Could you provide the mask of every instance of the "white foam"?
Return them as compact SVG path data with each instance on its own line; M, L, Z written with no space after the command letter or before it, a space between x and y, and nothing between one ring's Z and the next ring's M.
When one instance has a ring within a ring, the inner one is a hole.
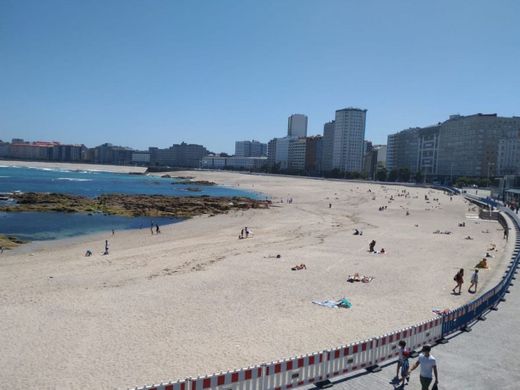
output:
M55 180L73 181L83 182L88 181L92 181L92 179L88 179L74 178L56 178Z

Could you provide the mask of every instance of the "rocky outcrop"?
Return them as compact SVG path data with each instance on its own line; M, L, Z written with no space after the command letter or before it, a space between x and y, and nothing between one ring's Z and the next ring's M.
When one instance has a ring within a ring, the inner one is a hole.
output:
M107 194L94 198L90 198L73 195L50 193L22 193L11 195L17 203L8 205L0 206L0 211L11 212L29 211L48 212L68 212L101 213L126 216L164 216L185 218L203 214L216 215L237 209L268 208L271 202L258 200L242 197L211 197L207 196L189 197L176 197L161 195L141 195Z
M216 184L216 183L210 181L200 180L199 181L193 180L189 180L181 179L183 180L178 180L174 182L172 182L173 185L177 185L181 184L186 185L193 185L208 186L212 186Z

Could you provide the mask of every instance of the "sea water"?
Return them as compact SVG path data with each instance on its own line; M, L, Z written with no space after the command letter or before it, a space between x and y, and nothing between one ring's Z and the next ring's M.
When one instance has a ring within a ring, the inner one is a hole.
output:
M81 170L68 170L44 168L11 167L0 165L0 192L12 192L16 191L27 192L48 192L72 194L93 197L108 193L137 194L150 195L154 194L174 196L197 196L206 195L214 197L223 196L244 196L252 198L259 198L258 194L220 186L206 186L194 184L174 184L180 180L147 175L138 175ZM189 191L195 187L198 191Z
M155 194L174 196L241 196L258 199L261 195L232 188L191 184L175 184L175 179L144 175L136 175L96 171L0 166L0 193L25 192L45 192L62 193L93 197L109 193L150 195ZM41 212L11 212L9 213L0 213L0 234L14 236L24 240L45 240L63 238L104 231L130 229L149 228L152 222L162 225L181 221L175 218L127 217L96 214ZM187 189L191 187L199 189L196 193Z

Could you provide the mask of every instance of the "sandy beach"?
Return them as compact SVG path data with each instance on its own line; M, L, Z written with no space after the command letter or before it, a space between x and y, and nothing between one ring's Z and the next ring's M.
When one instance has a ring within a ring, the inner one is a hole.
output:
M498 250L490 252L490 269L480 271L479 294L500 281L515 238L504 242L502 228L496 222L477 219L478 210L459 196L450 197L439 191L398 186L218 172L191 171L172 173L264 194L274 200L270 210L237 211L224 215L199 217L161 228L162 234L152 236L149 229L101 234L40 244L0 254L0 341L0 381L14 389L37 385L41 388L123 388L226 370L325 349L398 329L433 317L432 308L454 308L476 297L467 292L472 269L494 243ZM331 309L312 304L313 300L339 299L346 296L354 306L350 309ZM453 277L459 268L466 269L462 296L452 295ZM375 278L371 283L347 283L347 277L357 272ZM80 166L71 163L74 169L99 169L128 172L130 167ZM247 225L253 232L251 238L238 240L239 231ZM369 254L369 241L376 240L375 250L385 248L386 254ZM111 255L101 256L105 238L110 240ZM93 257L84 257L85 248L95 248ZM306 264L306 270L290 271L293 265ZM363 235L352 235L355 228L363 231ZM438 230L452 234L433 234Z

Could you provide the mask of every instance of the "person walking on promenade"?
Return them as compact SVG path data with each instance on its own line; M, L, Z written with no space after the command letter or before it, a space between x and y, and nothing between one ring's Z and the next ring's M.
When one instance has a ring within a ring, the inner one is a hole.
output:
M468 290L469 293L475 293L477 292L478 280L479 276L478 275L478 269L475 269L474 272L471 277L471 284ZM474 287L474 291L471 291L472 287Z
M429 345L424 345L416 363L412 366L409 372L410 374L414 370L420 365L420 376L421 390L430 390L430 385L433 380L432 370L435 376L434 389L438 384L438 372L436 363L436 359L431 355L430 356L431 346Z
M397 364L396 375L393 380L394 384L396 381L398 384L399 380L399 373L404 361L404 355L406 343L406 341L402 340L400 340L398 344L399 345L399 349L398 354L399 352Z
M454 282L455 280L457 284L452 290L453 293L456 294L460 295L461 293L462 284L464 283L463 277L464 275L464 270L461 268L454 277ZM458 293L454 290L459 289Z

